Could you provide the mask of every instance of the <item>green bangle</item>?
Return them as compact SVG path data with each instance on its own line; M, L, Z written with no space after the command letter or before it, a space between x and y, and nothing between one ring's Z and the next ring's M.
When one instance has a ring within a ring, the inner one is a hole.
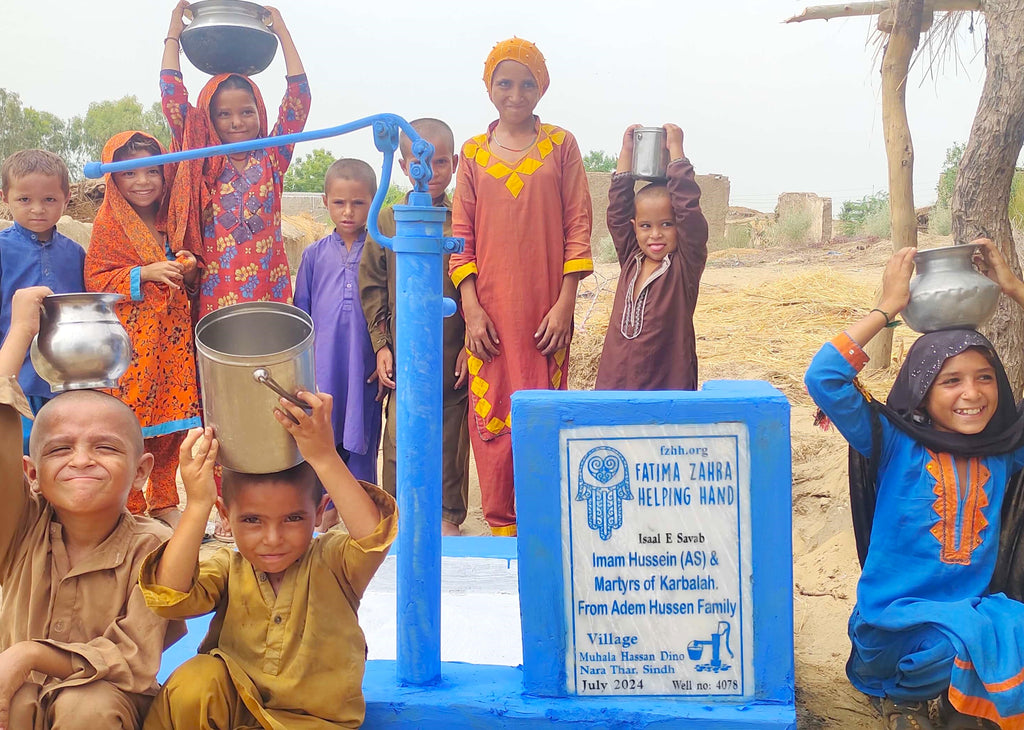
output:
M869 314L873 312L878 312L882 314L886 321L885 328L894 328L901 324L901 321L898 319L892 319L889 314L885 311L879 308L874 308L869 311Z
M882 314L885 319L886 323L886 327L890 326L892 320L887 312L879 308L872 308L869 312L869 314L873 312L878 312Z

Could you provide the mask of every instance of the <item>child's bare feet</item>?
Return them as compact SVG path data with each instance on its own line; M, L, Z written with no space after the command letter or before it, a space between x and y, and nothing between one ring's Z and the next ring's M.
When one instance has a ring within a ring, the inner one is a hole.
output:
M441 524L441 536L461 536L461 530L459 525L443 520Z
M172 529L176 529L181 519L181 512L177 507L173 506L154 511L150 511L149 516L166 524Z

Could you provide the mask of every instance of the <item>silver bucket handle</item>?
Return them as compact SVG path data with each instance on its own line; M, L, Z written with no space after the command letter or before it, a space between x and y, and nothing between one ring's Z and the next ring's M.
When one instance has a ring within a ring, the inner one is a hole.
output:
M252 375L255 380L269 388L281 397L307 411L310 411L312 407L309 404L284 390L271 376L269 370L261 367L254 370ZM299 423L291 414L286 411L281 412L293 422Z

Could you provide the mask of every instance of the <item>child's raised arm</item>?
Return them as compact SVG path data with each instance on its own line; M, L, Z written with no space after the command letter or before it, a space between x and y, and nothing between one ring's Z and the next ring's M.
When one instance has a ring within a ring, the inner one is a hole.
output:
M216 486L213 477L213 470L218 450L218 442L213 436L212 428L194 428L189 431L179 450L179 463L186 494L186 505L179 522L161 557L156 570L156 581L161 585L186 594L191 589L208 518L217 498Z
M17 376L19 373L32 340L39 329L40 313L43 299L53 293L49 287L37 286L16 290L12 298L12 311L10 327L0 349L0 376Z
M304 459L311 465L334 503L352 539L359 540L373 534L381 520L380 511L337 453L331 419L333 399L329 394L299 391L297 397L309 404L311 412L307 414L303 409L284 399L280 399L280 409L275 409L274 414L278 421L294 438ZM295 420L289 418L286 413L291 415Z
M906 247L895 253L889 260L883 273L882 292L877 307L872 309L863 317L849 326L846 330L847 336L859 345L863 346L894 320L899 313L905 308L909 300L909 285L914 269L914 259L917 249L913 247Z
M977 245L981 250L975 254L974 262L982 272L1000 286L1001 291L1020 305L1024 307L1024 282L1017 278L996 244L988 238L981 238L972 241L970 245Z
M161 64L161 69L180 71L180 64L179 55L181 50L180 37L185 26L183 18L184 12L189 6L189 2L185 0L180 0L172 10L170 22L166 37L163 42L163 52Z
M278 9L267 5L266 9L269 13L269 29L280 39L282 53L286 63L286 75L291 76L297 76L304 73L304 68L291 36Z

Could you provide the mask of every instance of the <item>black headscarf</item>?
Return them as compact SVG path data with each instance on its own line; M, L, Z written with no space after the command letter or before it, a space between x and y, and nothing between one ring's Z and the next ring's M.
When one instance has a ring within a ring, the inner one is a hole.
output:
M991 343L982 335L974 330L954 329L924 334L913 343L896 378L885 405L878 404L880 409L896 427L930 449L962 456L984 456L1008 453L1021 444L1024 433L1024 419L1015 404L1013 392L1004 368ZM947 360L971 348L984 350L997 375L998 402L995 414L980 434L962 434L937 430L933 427L921 407L935 379Z
M1024 415L1016 405L1007 375L991 343L977 331L958 329L924 334L912 345L899 372L885 404L872 400L872 454L866 457L850 447L849 454L849 480L851 505L858 555L862 567L866 559L877 492L877 471L881 448L881 415L885 416L893 425L930 449L966 457L1005 454L1024 443ZM963 434L940 431L932 427L921 407L933 382L947 360L971 348L984 349L996 373L998 396L997 411L980 434ZM1011 479L1004 504L999 563L995 573L1008 581L1007 566L1021 561L1016 560L1016 546L1024 517L1024 497L1018 495L1022 486L1019 476ZM1015 581L1024 592L1024 573ZM1012 592L1001 585L998 589Z

